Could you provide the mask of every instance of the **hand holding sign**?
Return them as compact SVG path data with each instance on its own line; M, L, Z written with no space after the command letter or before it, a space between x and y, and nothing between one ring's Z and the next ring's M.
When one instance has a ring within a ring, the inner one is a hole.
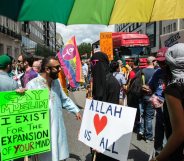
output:
M21 89L17 89L16 92L20 94L24 94L27 89L25 88L19 88Z

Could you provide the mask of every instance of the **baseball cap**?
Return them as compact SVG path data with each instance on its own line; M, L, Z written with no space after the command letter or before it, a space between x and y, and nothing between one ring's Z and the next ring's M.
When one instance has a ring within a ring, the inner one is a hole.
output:
M166 58L165 57L166 51L167 53L168 48L160 48L157 52L156 59L154 60L161 61L165 61Z
M155 62L155 57L151 56L150 55L147 59L147 62L148 64L153 62L154 60Z
M4 54L0 56L0 68L4 68L8 65L11 64L12 60L11 59L7 54Z

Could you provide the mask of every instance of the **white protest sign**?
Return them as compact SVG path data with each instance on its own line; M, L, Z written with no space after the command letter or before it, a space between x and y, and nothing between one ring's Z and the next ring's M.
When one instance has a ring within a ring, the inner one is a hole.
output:
M108 156L116 159L122 161L127 161L127 158L131 139L136 113L136 109L134 108L119 105L115 104L92 100L87 99L85 107L81 126L79 136L79 140L81 141L90 147Z

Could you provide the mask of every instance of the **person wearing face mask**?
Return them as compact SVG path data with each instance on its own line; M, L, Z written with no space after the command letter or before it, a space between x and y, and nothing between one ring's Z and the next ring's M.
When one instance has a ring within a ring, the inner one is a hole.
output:
M3 91L10 91L14 90L18 88L18 85L16 81L9 77L8 73L10 73L12 68L12 61L10 57L8 55L4 54L5 55L1 55L0 58L0 92Z
M76 106L70 98L66 96L65 92L63 90L59 80L58 79L58 73L60 72L61 68L58 60L54 57L49 57L44 59L42 63L41 74L27 83L27 89L42 89L46 88L49 89L50 93L49 105L50 113L51 136L51 151L46 153L39 154L38 156L38 160L41 161L60 161L65 159L69 157L67 138L66 131L62 114L62 108L64 108L71 112L75 115L77 120L80 120L81 118L78 107Z

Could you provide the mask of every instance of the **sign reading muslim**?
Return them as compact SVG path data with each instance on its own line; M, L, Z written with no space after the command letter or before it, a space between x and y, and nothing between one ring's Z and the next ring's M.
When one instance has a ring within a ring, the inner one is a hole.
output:
M92 100L87 99L82 122L79 135L79 140L88 146L103 154L121 161L127 161L127 158L131 139L136 113L136 109L134 108L119 105L115 104Z
M28 90L23 94L18 94L14 91L10 92L0 92L0 133L0 138L1 160L4 161L9 161L18 158L22 158L22 157L50 151L50 133L49 112L48 103L49 97L48 90Z

